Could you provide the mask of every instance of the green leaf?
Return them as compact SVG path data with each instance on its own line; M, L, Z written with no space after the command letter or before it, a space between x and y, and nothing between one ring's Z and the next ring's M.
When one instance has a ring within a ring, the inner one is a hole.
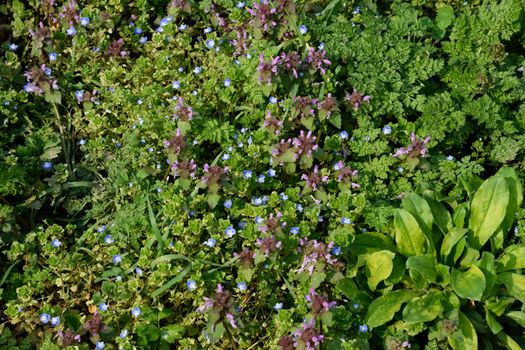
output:
M378 327L392 320L396 312L400 310L401 306L408 301L419 295L421 293L407 290L400 290L388 293L376 299L370 304L365 318L365 322L369 327L371 329Z
M476 192L471 204L471 213L469 219L469 229L473 230L469 238L469 242L472 247L479 249L485 244L496 231L505 218L507 208L510 198L508 185L504 177L500 176L493 176L484 182Z
M441 292L434 291L425 294L419 297L413 298L406 306L403 311L404 321L408 323L428 322L433 320L443 313L444 309L441 301L442 297Z
M220 199L220 195L219 195L215 193L209 193L206 197L207 202L210 208L212 209L216 207Z
M396 209L394 217L395 240L397 244L399 252L406 256L419 255L425 254L426 250L424 246L425 242L425 236L418 223L411 213L403 209Z
M155 298L162 294L174 285L179 282L189 273L192 268L192 264L191 263L187 265L185 269L184 269L176 276L159 288L150 294L150 298Z
M80 328L82 324L81 321L79 312L74 310L69 310L64 313L64 318L65 322L69 329L70 329L75 332L77 332Z
M158 253L162 252L164 242L156 221L155 216L153 212L149 198L149 196L146 196L149 217L151 228L155 236L153 237L154 239L150 239L147 244L146 247L150 249L153 244L155 238L158 244Z
M516 322L521 325L521 327L525 328L525 312L519 311L509 311L511 312L507 312L504 316L510 318Z
M451 25L452 24L455 17L453 7L449 5L444 5L446 6L441 7L438 12L436 18L436 23L437 27L441 29L445 29Z
M525 244L521 244L517 245L513 245L507 248L497 261L496 264L496 271L500 272L519 269L525 269Z
M457 294L463 298L468 299L480 301L486 286L486 282L485 277L482 271L476 266L472 265L468 270L463 272L456 269L452 268L451 275L451 285L454 290Z
M457 243L461 240L461 238L467 234L468 230L466 229L452 228L445 236L441 245L440 254L444 262L448 262L448 258L452 252ZM449 265L453 265L450 262Z
M365 268L365 273L368 279L368 284L370 289L374 291L379 283L389 277L392 271L393 267L392 261L395 257L395 253L387 250L382 250L369 254L365 255L364 259L366 263Z
M170 344L174 344L177 340L179 340L183 338L186 331L186 328L180 325L176 324L172 324L164 327L161 329L160 336L163 340Z
M503 332L501 332L497 334L497 336L500 341L507 349L512 350L523 350L523 348L513 339L508 335Z
M406 266L411 276L415 272L419 273L423 278L429 282L435 282L437 278L436 267L436 262L435 257L427 254L426 255L414 256L408 258L406 262Z
M333 113L330 117L329 122L333 125L338 129L342 128L341 127L341 115L338 113Z
M494 286L496 282L496 272L494 259L494 255L489 252L483 252L482 257L477 266L480 268L484 275L486 280L486 287L485 296L491 293Z
M467 217L468 213L468 203L464 203L459 205L455 208L453 215L453 222L455 227L460 228L464 228L465 226L465 221Z
M431 210L435 223L442 233L445 234L452 228L452 220L451 216L449 212L443 204L435 199L433 191L426 191L422 194L424 198L428 204Z
M350 247L350 251L357 256L367 254L375 251L382 250L386 249L394 252L397 250L395 245L391 238L384 234L371 232L357 235L352 243Z
M503 330L503 326L497 321L493 314L489 310L485 310L485 315L486 321L493 334L496 334Z
M459 314L458 331L455 332L450 336L448 338L449 343L454 350L478 350L478 341L476 332L472 324L466 315L461 312Z
M61 102L61 94L59 91L53 90L48 90L50 91L46 91L44 97L46 102L48 102L54 104L60 104Z
M413 192L412 192L403 199L402 203L402 207L413 215L420 224L420 226L424 227L427 231L431 231L434 219L430 206L424 198Z
M358 288L354 281L350 278L345 278L341 280L336 284L336 289L340 290L348 299L354 299L355 294L360 290Z
M503 283L507 289L507 292L512 296L518 299L523 303L525 303L525 276L520 274L507 272L504 272L498 275L497 280L499 283Z

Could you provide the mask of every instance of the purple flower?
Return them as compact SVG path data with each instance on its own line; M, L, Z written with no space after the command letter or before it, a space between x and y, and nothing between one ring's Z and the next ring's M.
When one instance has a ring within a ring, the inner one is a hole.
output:
M259 64L257 70L259 77L258 79L259 83L265 82L268 85L270 85L272 81L272 77L277 75L278 66L279 60L280 62L280 57L278 56L274 58L268 62L265 62L265 56L261 53L259 57Z
M328 296L321 296L317 294L313 288L310 288L309 293L305 297L307 301L311 303L312 310L312 314L316 317L320 316L324 313L328 311L336 305L336 302L328 302Z
M319 330L315 326L315 319L313 318L308 321L304 321L302 328L297 329L294 333L296 339L292 346L303 348L307 350L313 350L317 348L324 339L324 336L320 334Z
M370 98L370 96L366 95L364 95L355 89L354 88L352 94L346 93L345 97L345 101L350 103L354 108L354 109L358 109L362 103L363 102L369 102Z
M309 63L310 67L315 70L319 70L323 76L326 72L326 66L327 66L331 65L331 61L325 58L326 53L327 52L323 50L315 51L315 49L311 47L308 52L308 54L306 58L306 62Z
M308 157L312 155L312 152L317 150L318 146L316 143L316 137L312 136L312 132L310 130L306 133L301 129L300 134L297 138L294 138L292 143L295 147L296 153L296 159L303 155L308 156Z
M305 174L301 175L301 180L306 180L306 186L310 187L313 191L316 191L318 186L324 183L328 182L328 176L323 176L318 173L318 167L319 166L315 165L313 171L309 175Z
M427 154L427 150L426 146L430 140L430 136L428 136L423 140L416 139L415 133L413 131L410 138L411 142L407 148L402 147L392 156L398 157L405 155L409 158L417 158L422 155L423 157Z

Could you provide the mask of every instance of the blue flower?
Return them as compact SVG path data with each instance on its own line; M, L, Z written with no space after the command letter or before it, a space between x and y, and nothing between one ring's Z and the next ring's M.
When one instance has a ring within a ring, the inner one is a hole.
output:
M48 56L50 61L56 61L57 59L57 53L53 52L50 52Z
M208 28L205 28L203 32L206 34L208 34L212 32L212 28L210 27L206 27Z
M305 25L301 25L299 28L299 30L303 35L307 33L307 27Z
M58 316L54 316L56 317L51 318L51 325L54 326L58 326L60 323L60 317Z
M353 308L357 310L358 308L359 310L360 305L357 303L355 303L351 306L353 306Z
M81 17L80 19L80 23L82 26L86 26L90 23L90 19L87 17Z
M140 44L144 44L148 41L148 37L147 36L143 36L139 39L139 42Z
M271 104L275 104L279 101L278 100L276 97L272 96L269 98L269 103Z
M117 254L115 255L113 255L112 259L114 264L116 265L120 263L121 261L122 263L122 259L121 255Z
M185 24L181 24L183 25L180 25L178 29L181 31L185 31L183 30L187 29L187 25Z
M290 228L290 233L295 235L299 234L300 228L296 226Z
M337 256L341 254L341 248L337 245L333 247L331 251L332 254Z
M265 182L265 178L264 174L260 174L257 178L257 182L259 183L263 183Z
M224 201L224 207L228 209L230 209L232 205L232 200L228 199Z
M300 212L304 211L303 210L303 208L301 204L299 203L297 204L296 205L296 210Z
M60 247L62 243L57 239L53 239L51 242L51 246L55 248L56 248Z
M276 176L276 171L273 169L269 169L267 172L267 174L269 177L273 177Z
M247 287L247 286L245 282L241 282L237 283L237 288L241 291L246 291Z
M43 324L47 324L50 321L51 317L50 315L46 313L42 313L40 316L40 320Z
M382 133L385 135L387 135L391 134L392 130L391 126L389 125L385 125L382 129Z
M352 222L349 218L345 217L344 216L341 220L341 223L344 224L351 224Z
M246 227L247 223L247 221L243 220L242 220L238 223L238 227L241 231L242 230Z
M12 43L10 44L9 45L9 49L13 51L17 50L18 46L17 44Z
M67 35L70 36L74 36L76 33L76 29L72 26L70 27L66 30Z
M207 39L205 43L206 47L209 47L207 48L211 49L215 47L215 41L212 39Z
M325 43L321 42L318 47L318 50L323 50L325 46Z
M342 139L348 139L349 135L348 136L348 132L344 131L342 131L339 133L339 137Z
M279 302L277 303L273 306L274 309L278 311L282 309L283 305L283 303Z
M264 221L261 216L256 216L255 218L255 222L256 224L260 224Z
M193 280L188 280L186 284L188 290L190 291L194 291L197 287L197 285L195 281Z
M81 139L80 141L79 139L79 145L85 145L87 141L85 139Z
M196 74L200 74L202 72L202 68L198 66L194 68L193 72Z
M135 318L140 316L141 314L141 309L138 307L136 307L131 310L131 313L134 318L135 316Z
M162 27L166 26L170 21L169 18L162 18L159 24Z
M230 155L227 153L225 153L222 157L221 159L224 161L225 161L230 159Z
M105 226L107 225L104 225L100 226L98 229L97 227L97 232L100 233L105 232L107 227Z
M451 155L450 155L445 158L449 161L455 160L453 159L455 158Z
M135 272L138 276L142 276L143 275L143 271L138 267L135 268Z
M368 332L368 327L365 323L364 325L360 325L359 328L359 332L364 333Z
M121 331L119 335L120 338L124 338L128 335L128 331L129 330L125 329Z
M231 238L232 237L236 234L236 230L235 230L232 225L228 226L224 232L225 233L227 237Z
M289 197L284 193L280 193L280 195L279 195L281 200L286 201L284 200L288 200Z
M250 170L243 170L243 176L247 179L253 178L252 177L252 171Z
M102 303L99 305L99 309L104 312L107 311L109 306L105 303Z
M401 173L404 171L404 168L401 166L399 166L397 170L400 174Z
M205 245L209 247L209 248L213 248L216 244L216 240L212 238L208 238L208 240L203 243Z
M231 80L229 79L225 79L224 81L224 85L225 87L229 87L231 84Z
M76 91L75 92L75 96L78 102L82 102L83 100L84 95L84 91L82 90L78 90Z
M42 169L46 171L48 171L52 169L53 168L53 164L49 161L46 161L42 163Z
M96 348L94 349L98 350L101 350L105 348L105 343L102 341L100 341L96 343Z
M113 237L111 237L113 236L109 234L104 237L104 242L107 244L112 244L114 241Z
M137 27L134 29L134 34L139 35L143 33L143 30L141 28Z
M236 7L240 9L244 8L245 4L245 2L241 1L242 2L238 2L236 5Z

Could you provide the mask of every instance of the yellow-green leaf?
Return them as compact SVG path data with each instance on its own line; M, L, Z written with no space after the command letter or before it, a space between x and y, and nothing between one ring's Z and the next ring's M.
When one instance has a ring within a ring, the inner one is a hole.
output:
M453 268L451 272L451 285L454 290L457 294L463 298L468 299L475 300L479 301L481 298L486 286L486 282L485 277L482 271L476 266L472 265L468 270L463 272Z
M403 209L397 209L394 216L395 240L399 250L403 255L408 256L426 254L425 243L425 236L416 220L411 213Z
M368 285L371 290L375 290L375 289L379 283L389 277L392 271L393 267L393 262L391 261L395 258L395 253L387 250L382 250L365 255L365 273L368 279Z

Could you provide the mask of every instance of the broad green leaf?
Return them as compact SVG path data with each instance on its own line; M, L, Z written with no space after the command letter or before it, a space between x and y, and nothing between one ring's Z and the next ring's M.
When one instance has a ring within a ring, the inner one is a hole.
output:
M349 278L344 278L337 283L336 288L342 292L347 298L352 299L354 298L354 296L359 290L357 286L353 280Z
M477 266L480 268L484 275L486 280L486 287L485 296L491 293L494 286L496 282L496 272L494 259L494 255L489 252L483 252L482 257Z
M441 245L440 254L444 262L446 262L448 257L452 253L453 249L463 236L467 234L468 229L452 228L445 236Z
M489 310L485 310L485 318L488 325L493 334L496 334L503 330L503 329L502 325L498 322L493 314Z
M385 249L396 252L396 247L394 243L391 238L384 234L371 232L357 235L352 243L350 247L350 251L357 256L367 254L376 251Z
M422 223L427 230L431 232L434 218L430 207L426 200L417 194L412 192L403 199L402 204L402 208L406 210L412 214L420 224Z
M519 311L509 311L511 312L507 312L504 316L510 318L519 324L524 328L525 328L525 312Z
M429 282L435 282L437 277L436 270L436 264L435 257L427 254L426 255L414 256L408 258L406 262L406 266L412 276L413 271L418 273Z
M403 255L408 256L425 254L426 251L425 246L425 242L426 238L417 221L411 213L403 209L397 209L394 216L395 240L399 250Z
M507 289L508 293L512 296L518 299L523 303L525 303L525 276L520 274L507 272L504 272L498 275L497 279L499 283L503 283Z
M421 294L415 291L403 290L400 290L388 293L376 299L370 304L365 318L365 322L369 327L370 329L378 327L392 320L396 312L400 310L401 306L408 301Z
M379 283L389 277L393 269L393 265L392 261L395 257L395 253L387 250L382 250L369 254L365 255L365 259L366 263L365 268L365 273L368 279L368 284L370 289L374 291Z
M329 122L333 125L338 129L342 128L341 127L341 115L338 113L333 113L330 117Z
M497 334L498 339L504 344L507 349L512 350L523 350L523 348L513 339L508 335L503 332L501 332Z
M514 169L512 168L501 168L495 175L504 177L508 185L510 198L509 199L509 203L505 217L498 230L491 240L493 251L495 251L503 248L506 236L516 219L515 214L520 207L523 200L523 189L520 181Z
M480 301L486 286L486 282L485 277L482 271L476 266L472 265L468 270L463 272L456 269L452 268L451 275L451 285L454 290L457 294L463 298L468 299Z
M445 29L448 27L452 24L455 17L453 7L449 5L445 5L439 9L436 18L436 23L437 27L441 29Z
M484 182L476 192L472 200L471 207L471 211L469 219L469 229L473 230L469 238L469 242L472 247L480 249L497 230L500 225L503 221L506 215L507 206L510 199L509 188L504 177L500 176L493 176Z
M453 215L453 222L455 227L460 228L464 228L465 226L465 220L467 219L468 211L468 203L464 203L459 205L455 208Z
M515 299L510 297L506 297L498 296L497 298L495 297L485 301L485 308L489 310L494 314L499 317L503 315L507 307L511 306L515 301Z
M445 234L452 228L452 218L449 212L443 204L434 198L434 193L430 191L424 191L423 196L427 202L431 210L435 223L442 233Z
M497 261L496 264L496 271L500 272L519 269L525 269L525 244L518 245L513 245L507 248Z
M403 317L405 322L410 323L428 322L433 320L443 313L444 309L441 301L442 297L442 293L434 291L425 294L419 297L413 298L406 306L403 311Z
M478 350L478 341L476 332L472 324L468 318L461 311L459 314L458 331L455 332L450 336L448 338L449 343L454 350Z

